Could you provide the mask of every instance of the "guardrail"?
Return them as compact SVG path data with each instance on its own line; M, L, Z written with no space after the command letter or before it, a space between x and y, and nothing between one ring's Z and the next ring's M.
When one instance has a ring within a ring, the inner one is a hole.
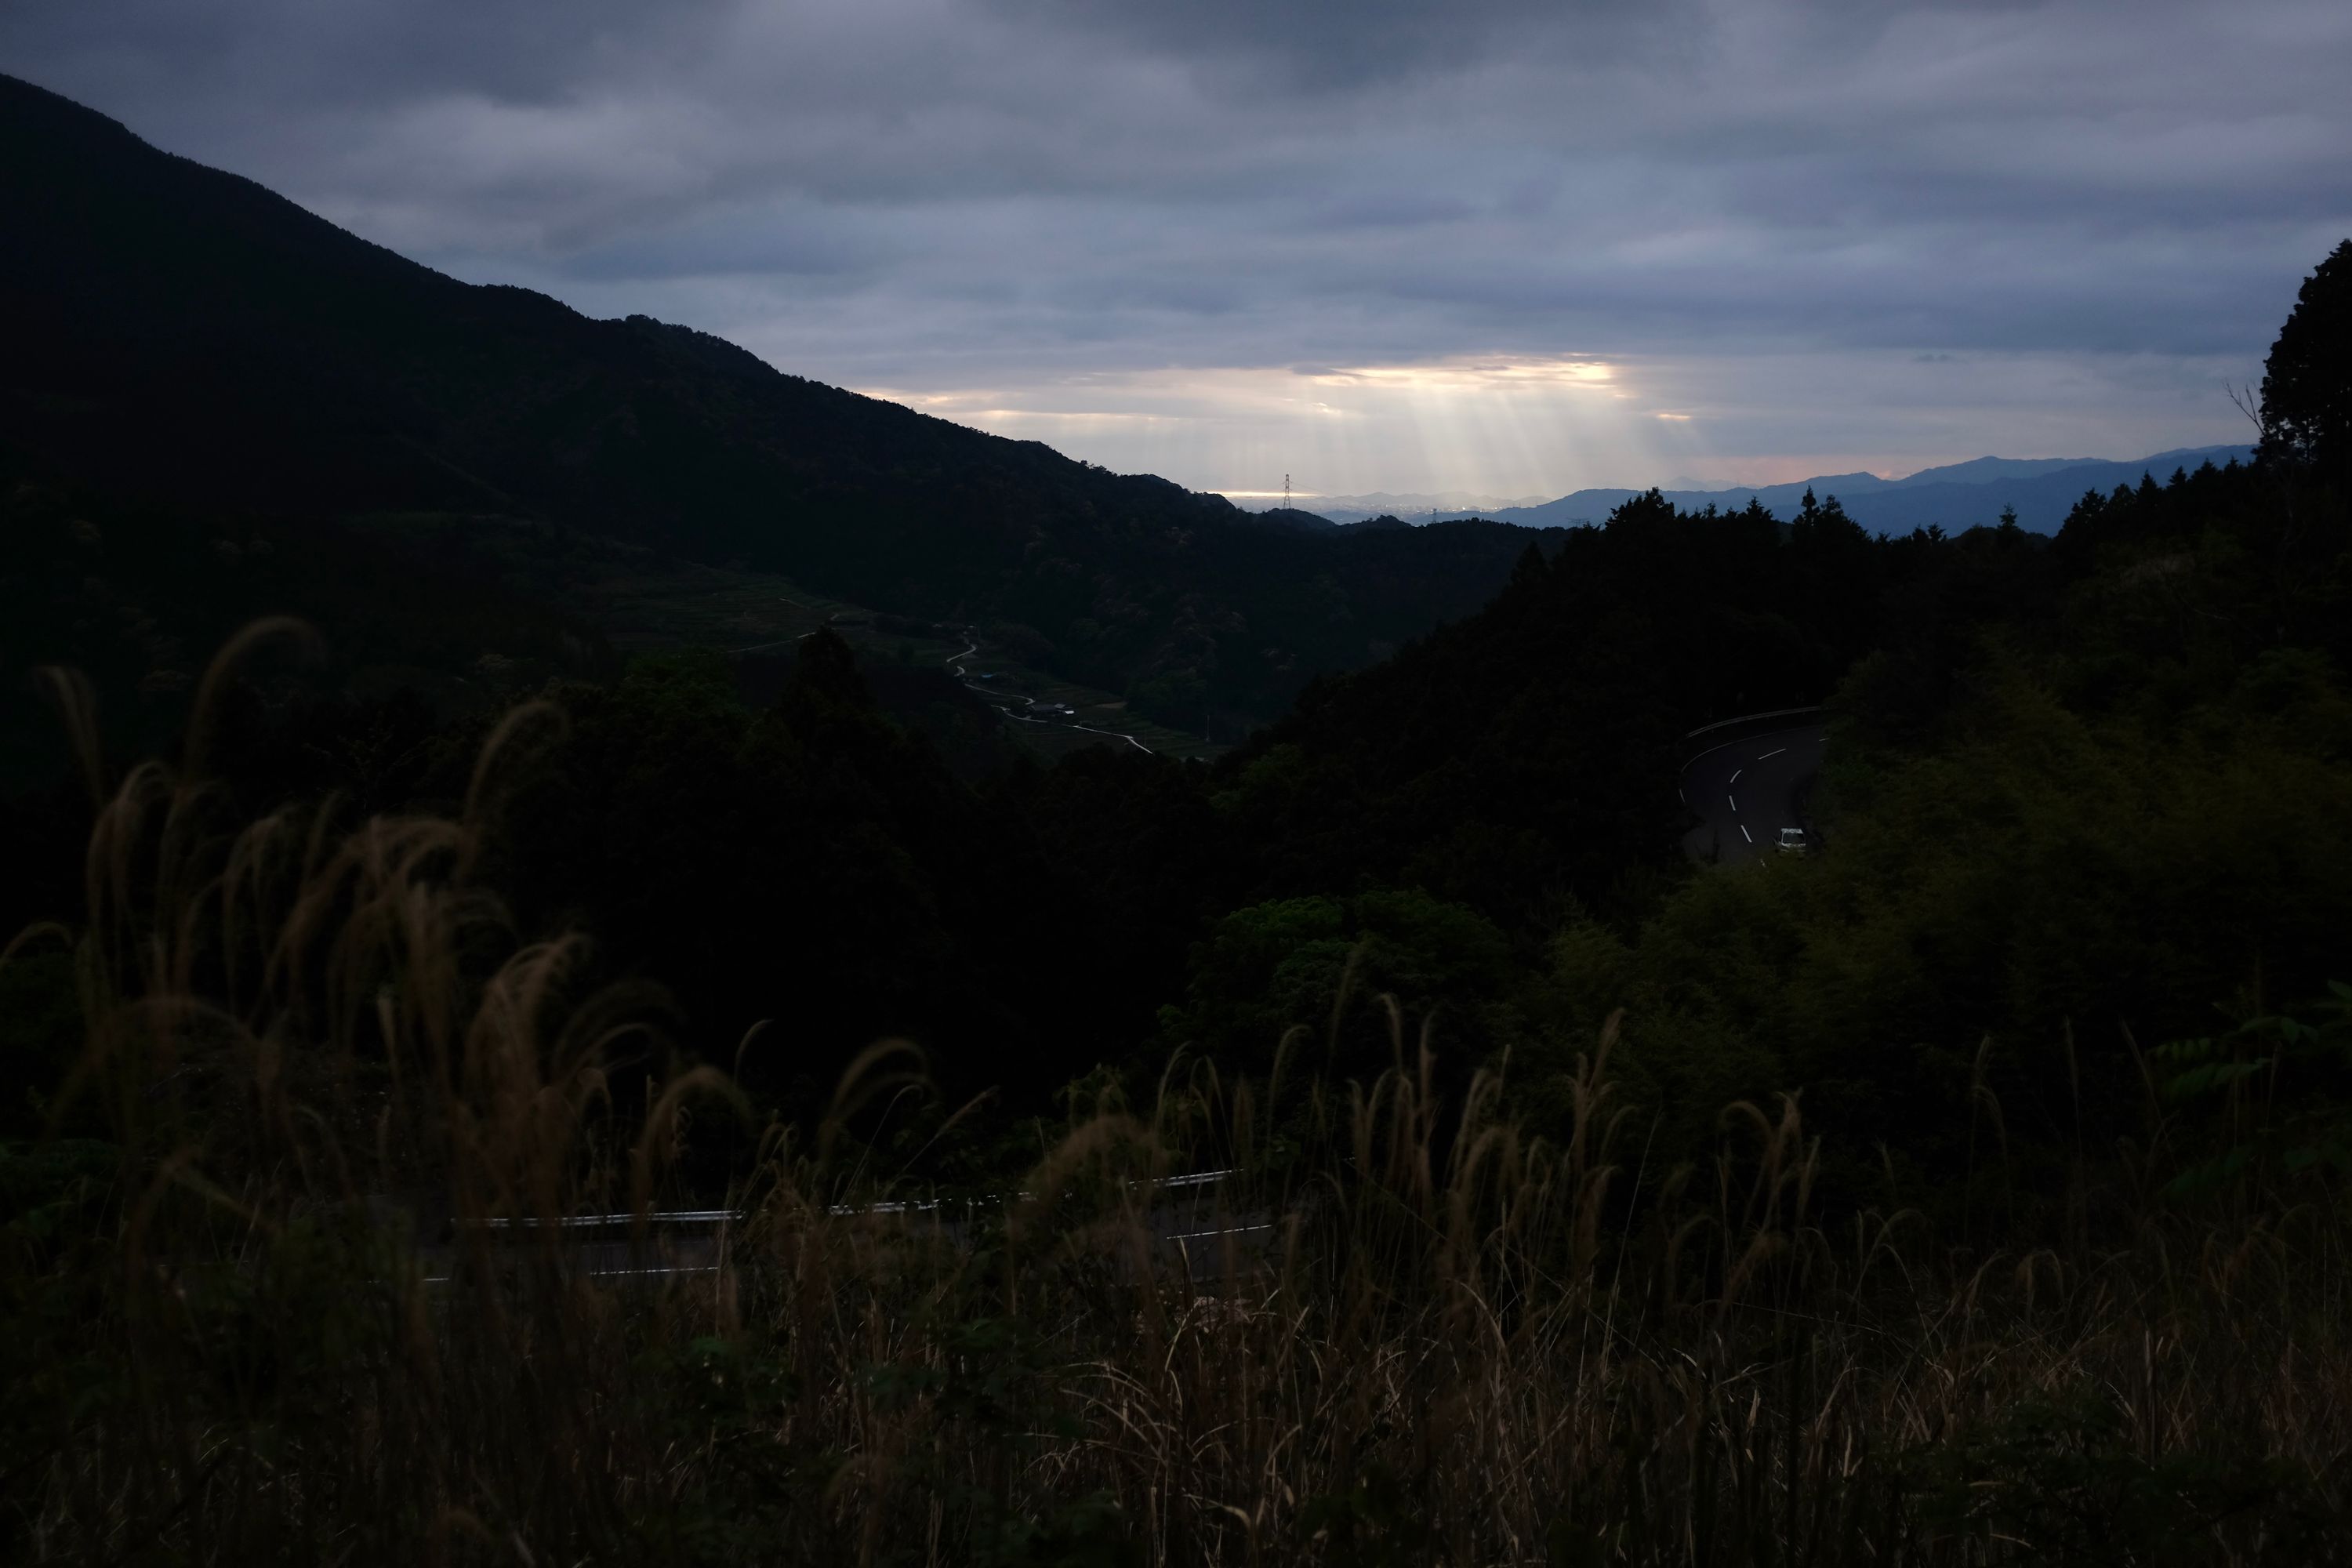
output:
M562 1237L559 1249L565 1267L588 1279L659 1280L715 1273L723 1264L730 1229L748 1216L742 1209L715 1208L595 1214L544 1218L452 1219L452 1230L483 1236L501 1233L518 1242L527 1233ZM1237 1267L1234 1247L1251 1258L1260 1257L1278 1228L1275 1215L1264 1209L1237 1214L1203 1206L1201 1196L1187 1202L1166 1202L1160 1194L1201 1192L1238 1173L1223 1169L1126 1184L1130 1188L1154 1194L1147 1210L1152 1248L1162 1257L1176 1257L1197 1281L1224 1276L1202 1271ZM929 1215L951 1237L966 1237L984 1210L1033 1197L1030 1192L829 1205L833 1216ZM505 1244L467 1249L452 1238L425 1247L427 1285L451 1287L466 1268L487 1263L495 1279L514 1255ZM1195 1260L1194 1247L1211 1248Z
M641 1218L650 1224L717 1224L740 1221L740 1210L696 1210L692 1211L649 1211L641 1216L634 1213L623 1213L553 1217L490 1217L476 1219L451 1219L452 1228L496 1230L588 1229L632 1226Z
M1691 761L1719 745L1728 743L1750 734L1765 733L1778 728L1793 727L1808 717L1821 716L1828 710L1823 706L1815 705L1743 715L1713 722L1684 734L1679 749L1681 763L1686 766Z
M554 1217L451 1219L452 1228L490 1230L593 1230L633 1226L641 1220L648 1226L721 1225L741 1223L746 1211L730 1209L698 1210L630 1212ZM936 1198L831 1205L828 1213L836 1217L873 1215L926 1214L958 1205L968 1209L985 1205L1026 1200L1034 1196L1026 1191L962 1199ZM1129 1183L1129 1188L1180 1189L1207 1186L1236 1173L1232 1168Z
M1822 704L1775 710L1769 710L1716 721L1685 733L1684 740L1688 741L1730 726L1762 721L1822 713L1827 710Z

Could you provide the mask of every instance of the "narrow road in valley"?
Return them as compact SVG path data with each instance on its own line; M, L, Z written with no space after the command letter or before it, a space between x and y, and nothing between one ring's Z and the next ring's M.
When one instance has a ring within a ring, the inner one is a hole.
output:
M1073 730L1123 741L1150 755L1152 750L1131 735L1063 721L1034 718L1010 706L1014 701L1025 708L1036 707L1034 697L997 691L969 678L963 661L977 654L978 644L970 628L965 627L969 647L943 661L948 671L967 689L995 706L1003 716L1018 721Z
M1694 858L1727 864L1747 863L1775 855L1783 827L1811 828L1806 804L1822 759L1826 729L1818 722L1720 743L1700 753L1685 766L1680 784L1684 801L1701 820L1685 837L1685 848Z

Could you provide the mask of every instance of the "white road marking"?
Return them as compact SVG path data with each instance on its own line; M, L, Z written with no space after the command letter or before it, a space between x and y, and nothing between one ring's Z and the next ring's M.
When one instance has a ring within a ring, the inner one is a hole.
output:
M1741 828L1743 834L1743 837L1751 845L1755 842L1743 823Z
M1729 804L1730 809L1736 816L1738 810L1736 803L1736 798L1727 793L1727 800Z
M1728 784L1736 784L1745 769L1735 770L1735 772L1728 782Z
M1755 760L1761 761L1781 754L1786 752L1789 748L1783 747L1763 754Z

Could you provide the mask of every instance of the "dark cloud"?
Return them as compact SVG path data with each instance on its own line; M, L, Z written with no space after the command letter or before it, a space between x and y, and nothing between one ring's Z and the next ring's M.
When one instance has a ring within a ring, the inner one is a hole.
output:
M1680 0L1190 0L1181 6L1142 0L988 0L999 12L1035 26L1087 32L1230 77L1228 84L1263 90L1342 91L1454 74L1499 54L1574 47L1586 58L1619 58L1662 47L1694 20L1696 8Z
M468 277L530 282L603 314L645 309L729 334L795 371L903 394L1132 467L1161 448L1198 484L1298 441L1362 468L1321 488L1538 488L1624 477L1576 465L1819 452L1897 462L2053 441L2081 451L2236 437L2222 383L2255 367L2303 273L2352 226L2352 11L2330 0L1895 4L1895 0L1314 0L1310 2L1065 0L581 0L561 6L511 0L15 0L0 13L0 61L121 118L157 143L252 174L362 233ZM1608 399L1452 376L1337 384L1289 368L1440 365L1495 356L1601 359L1624 368ZM1488 410L1490 427L1454 445L1512 473L1402 473L1381 466L1458 460L1367 411L1382 385L1433 430L1458 401Z
M200 92L234 83L272 100L339 103L349 108L404 100L415 94L477 92L523 102L557 100L598 77L636 76L665 64L692 66L709 54L716 28L738 9L733 0L666 0L657 16L635 0L436 0L320 4L317 0L226 0L197 5L169 0L110 0L96 5L32 0L10 7L4 24L10 58L28 65L44 58L77 69L107 71L163 93L177 77Z

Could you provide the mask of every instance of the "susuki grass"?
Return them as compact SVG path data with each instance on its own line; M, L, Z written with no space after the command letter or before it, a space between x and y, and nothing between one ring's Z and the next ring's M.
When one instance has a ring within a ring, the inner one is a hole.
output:
M2110 1235L2022 1253L1948 1241L1906 1213L1817 1214L1800 1101L1730 1107L1712 1162L1668 1168L1612 1089L1609 1034L1582 1058L1564 1142L1515 1128L1507 1073L1481 1073L1449 1104L1401 1018L1394 1068L1373 1084L1234 1083L1180 1063L1146 1104L1106 1093L1074 1112L1040 1163L1002 1203L881 1213L876 1200L911 1195L856 1139L856 1108L906 1064L886 1049L860 1064L825 1125L760 1131L718 1236L667 1254L651 1226L633 1227L642 1273L606 1269L556 1227L487 1225L661 1206L696 1129L740 1116L722 1076L699 1068L651 1083L646 999L583 986L577 941L519 942L479 874L509 762L550 717L525 709L498 731L457 816L340 823L331 805L235 824L205 783L203 704L184 769L146 765L97 794L83 926L26 932L15 951L71 947L88 1037L58 1115L103 1113L104 1139L13 1150L2 1324L9 1391L0 1432L8 1552L17 1560L1031 1563L2311 1563L2341 1555L2352 1423L2351 1271L2336 1208L2279 1205L2222 1223L2150 1207ZM1168 1239L1160 1175L1231 1167L1185 1243Z

